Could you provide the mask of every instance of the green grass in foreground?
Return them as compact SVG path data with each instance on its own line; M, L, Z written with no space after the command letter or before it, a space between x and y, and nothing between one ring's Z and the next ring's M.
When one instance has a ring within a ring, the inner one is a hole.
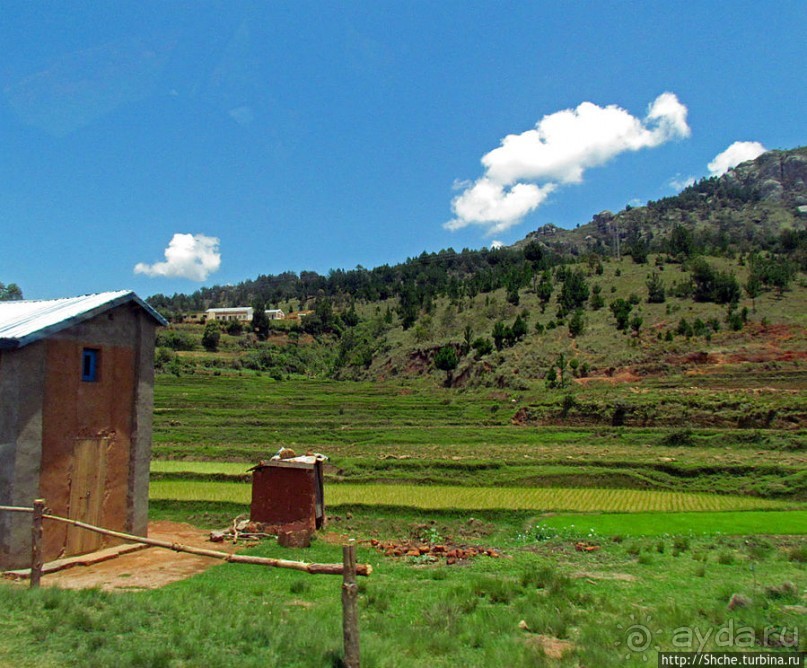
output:
M794 506L785 502L750 497L643 490L541 488L473 488L452 486L372 485L334 484L326 487L326 505L340 505L401 506L425 509L449 509L482 510L491 509L556 511L601 512L702 511L781 509ZM246 483L173 480L158 480L151 483L150 498L184 501L198 501L250 503L251 487Z
M720 512L636 513L584 514L565 514L542 518L539 523L544 526L559 530L588 532L592 531L599 536L642 536L726 534L731 535L807 535L807 511L725 511Z
M807 647L804 635L792 636L800 622L807 555L803 539L729 537L633 538L619 542L598 539L598 552L578 552L568 536L528 542L520 539L515 525L486 523L494 533L471 540L504 549L507 559L478 558L462 566L428 565L413 559L389 559L360 542L357 559L374 566L373 576L359 581L362 664L368 668L455 667L595 666L601 668L656 665L656 647L666 650L790 651ZM45 668L68 666L119 668L123 666L313 668L341 665L340 578L224 563L194 577L159 590L113 594L100 591L36 590L0 583L0 667ZM307 550L287 550L268 540L249 550L249 554L332 563L342 558L338 536L330 536L336 541L318 540ZM626 651L625 644L630 625L652 619L653 644L646 653ZM566 655L560 663L544 656L543 637L565 641ZM437 525L444 535L460 538L468 520L458 515ZM368 527L399 520L384 510L367 516ZM749 598L749 606L729 610L726 605L735 592ZM673 645L674 631L684 628L693 632L689 639L679 633ZM408 529L417 529L419 517L407 516ZM720 633L727 644L715 645Z

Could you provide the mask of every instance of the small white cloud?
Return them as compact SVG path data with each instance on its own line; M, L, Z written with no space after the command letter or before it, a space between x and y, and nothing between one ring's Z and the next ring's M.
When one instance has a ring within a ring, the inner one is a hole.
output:
M509 188L483 177L452 201L452 207L457 218L445 224L446 229L455 230L471 225L480 225L487 228L487 233L492 235L505 231L517 223L526 215L538 207L556 187L553 183L540 187L534 184L518 183Z
M166 261L152 264L138 263L134 268L134 273L141 273L151 277L164 277L185 278L195 281L202 281L220 268L221 260L219 249L220 239L199 234L189 234L175 233L164 253Z
M495 249L499 249L504 247L504 243L498 240L493 240L490 245L490 249L495 250Z
M534 128L520 134L506 136L499 147L484 155L481 161L486 173L451 201L455 219L445 224L446 229L455 230L471 225L487 226L489 234L495 234L518 224L523 217L540 206L559 185L581 182L586 169L603 165L621 153L656 147L670 140L688 137L691 132L686 121L687 109L673 93L666 92L654 100L644 119L638 119L622 108L612 105L601 107L589 102L583 102L574 109L567 109L544 116Z
M721 176L731 169L742 163L756 158L767 150L760 142L749 142L737 141L730 145L727 149L720 153L707 165L711 176Z
M668 185L673 189L678 192L682 191L684 189L693 185L696 181L695 177L693 176L682 177L679 173L668 181Z

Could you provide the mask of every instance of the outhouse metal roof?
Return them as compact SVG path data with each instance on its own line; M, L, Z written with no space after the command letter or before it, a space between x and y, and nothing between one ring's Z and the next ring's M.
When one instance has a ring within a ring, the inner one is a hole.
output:
M116 291L51 300L34 300L4 301L0 302L0 349L13 349L22 347L90 319L108 310L127 303L135 303L145 310L149 315L161 325L168 325L167 321L155 310L132 291Z

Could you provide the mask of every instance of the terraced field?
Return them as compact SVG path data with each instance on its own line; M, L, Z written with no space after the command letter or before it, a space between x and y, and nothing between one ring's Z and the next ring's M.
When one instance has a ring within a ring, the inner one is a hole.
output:
M362 484L337 484L326 487L326 504L333 506L398 506L428 510L505 510L601 512L704 511L782 509L793 507L793 503L749 497L643 490L542 488L521 487L511 488ZM151 498L162 500L224 502L249 504L251 487L247 483L180 480L155 481L151 485Z

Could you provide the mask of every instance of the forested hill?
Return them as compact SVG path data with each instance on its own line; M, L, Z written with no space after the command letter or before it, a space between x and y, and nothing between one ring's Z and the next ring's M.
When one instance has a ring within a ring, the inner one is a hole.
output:
M384 265L371 269L331 270L326 276L310 271L265 275L233 285L203 288L191 294L153 295L147 301L169 316L226 306L295 303L302 307L318 296L329 296L333 302L345 304L356 300L364 302L397 298L404 328L415 320L418 312L439 297L471 297L505 287L510 295L536 281L539 273L562 263L584 261L595 265L599 258L630 255L637 263L645 263L648 253L663 253L675 261L699 255L725 256L737 253L765 252L782 257L795 267L807 270L807 146L787 151L771 151L720 176L701 180L674 196L639 207L628 207L615 214L605 210L574 230L563 230L551 225L543 226L512 246L493 250L446 250L422 254L397 265Z
M686 231L700 252L712 255L759 250L775 250L783 231L788 231L785 247L798 243L791 231L803 229L807 220L807 146L788 151L770 151L753 160L742 164L722 176L700 180L677 195L648 203L641 207L628 207L615 214L606 210L594 216L590 222L573 230L564 230L551 225L543 226L515 245L520 248L534 241L559 253L578 254L592 252L608 255L627 254L637 257L647 252L679 252L674 235Z

